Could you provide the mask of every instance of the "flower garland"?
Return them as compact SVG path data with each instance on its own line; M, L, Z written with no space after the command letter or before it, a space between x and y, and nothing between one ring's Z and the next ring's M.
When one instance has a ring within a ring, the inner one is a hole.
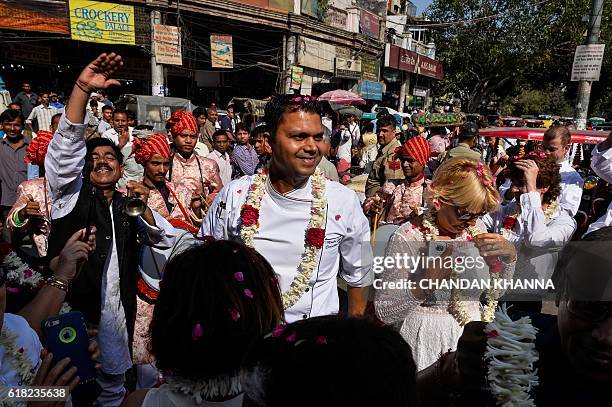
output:
M5 350L5 354L8 355L20 379L18 386L29 386L32 382L36 373L36 367L33 366L24 348L17 348L16 342L17 340L17 335L9 330L5 327L3 327L0 337L0 344Z
M452 288L447 309L460 326L464 326L472 320L467 308L465 300L457 289ZM494 282L487 291L486 296L487 302L481 312L481 319L488 322L492 320L498 303L499 294L495 287ZM426 241L436 240L439 235L439 230L436 225L432 211L430 209L423 217L421 231ZM497 258L493 259L488 259L490 277L495 280L500 278L500 272L503 268ZM470 227L467 231L468 235L467 240L471 240L475 236L482 233L477 227ZM453 269L450 275L450 279L455 280L459 279L459 273Z
M488 364L488 371L487 376L491 392L497 401L497 405L512 406L535 406L534 400L530 398L529 393L532 387L538 385L537 369L534 369L534 364L539 358L534 342L538 331L531 323L531 319L525 316L515 322L508 316L506 306L502 305L501 309L495 313L495 319L484 328L487 335L487 345L484 357Z
M325 226L327 202L325 192L326 179L322 171L317 168L311 178L311 186L313 199L311 205L311 217L305 233L305 248L300 265L298 267L298 273L292 282L287 292L282 294L282 301L285 310L296 304L302 296L309 285L312 274L316 268L319 251L323 246L325 235ZM254 248L254 238L259 228L259 220L261 205L265 192L265 186L268 179L268 170L263 170L253 177L246 200L241 209L240 216L241 221L240 236L245 245Z
M188 395L199 405L206 401L214 400L216 398L224 398L237 396L242 392L242 388L239 375L229 376L231 375L223 375L200 381L195 381L180 377L170 376L164 378L166 382L173 392Z
M35 291L41 288L45 283L46 279L42 274L32 268L22 260L15 250L14 251L10 245L6 245L2 250L6 253L0 263L0 267L4 269L6 273L7 285L7 292L13 294L18 293L21 287L25 288L31 291ZM65 301L62 305L59 315L70 312L71 308Z

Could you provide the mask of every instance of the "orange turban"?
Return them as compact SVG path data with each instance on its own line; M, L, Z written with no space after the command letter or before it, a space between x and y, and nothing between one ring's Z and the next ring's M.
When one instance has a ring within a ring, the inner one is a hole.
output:
M424 137L418 136L410 139L400 147L396 149L395 155L397 158L404 157L410 157L414 159L422 165L426 164L430 157L431 149L429 143Z
M190 113L183 110L176 110L171 116L167 122L170 126L170 132L173 136L180 135L183 131L187 130L195 134L198 132L198 127L197 122L194 116Z
M26 148L25 153L24 162L29 163L40 166L43 166L49 145L52 139L54 134L49 131L42 130L37 132L37 137L33 138L29 145Z
M135 157L136 163L142 164L148 161L156 154L158 154L167 159L170 159L171 155L170 148L166 136L162 134L155 134L148 138L139 138L135 137L133 142L132 153Z

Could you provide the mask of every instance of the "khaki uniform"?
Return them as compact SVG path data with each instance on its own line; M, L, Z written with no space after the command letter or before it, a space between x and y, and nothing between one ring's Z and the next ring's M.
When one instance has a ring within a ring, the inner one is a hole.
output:
M439 158L440 163L452 158L456 158L460 157L461 158L468 159L476 161L482 161L482 157L480 153L476 151L471 149L467 144L463 143L459 143L456 147L446 152L443 157Z
M394 159L394 154L396 149L401 146L400 142L396 139L395 139L381 149L379 149L377 157L373 164L373 168L368 177L365 188L366 192L366 197L370 197L374 196L386 181L399 180L403 180L404 176L399 159Z

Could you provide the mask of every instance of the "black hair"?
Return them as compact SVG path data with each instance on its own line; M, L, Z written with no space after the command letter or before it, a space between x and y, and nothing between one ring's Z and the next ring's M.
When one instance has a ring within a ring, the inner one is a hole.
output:
M118 108L113 110L113 116L117 114L125 114L127 120L128 114L129 116L128 110Z
M386 406L403 407L416 406L416 368L411 349L398 332L387 326L379 326L368 320L333 316L323 316L300 321L287 325L282 332L279 328L271 335L256 342L246 355L243 365L241 383L247 397L256 407L285 407L289 399L291 407L322 406L351 406L355 407ZM365 385L355 392L354 383L371 376L373 371L378 375L375 386Z
M97 108L98 106L98 102L95 100L90 100L89 102L89 106L92 108Z
M9 102L9 106L14 105L21 107L22 107L22 104L20 102L16 102L14 101L10 103ZM15 108L14 110L16 110Z
M215 140L217 136L226 136L227 138L227 134L226 130L219 129L214 132L212 136L212 139Z
M135 121L136 117L136 113L131 110L127 110L127 118L130 119L134 119Z
M113 107L108 105L104 105L102 108L102 112L104 112L106 110L111 110L112 112L113 108Z
M556 264L552 279L557 290L557 301L571 297L577 300L596 301L612 301L610 294L605 292L608 288L612 279L612 257L610 249L612 242L612 226L607 226L587 234L578 241L569 242L563 249ZM577 271L575 281L569 278L569 272L573 269Z
M271 139L274 140L276 131L281 121L284 114L299 111L311 113L321 116L322 112L321 104L314 98L309 96L295 95L277 95L272 97L265 107L265 116L264 120L267 124Z
M151 323L149 349L155 357L158 369L171 371L173 375L193 380L204 380L224 375L236 376L240 368L240 363L253 340L273 330L283 319L283 310L281 296L275 274L270 264L258 252L238 242L209 240L202 244L195 245L172 257L166 265ZM199 333L193 330L199 324Z
M395 118L392 115L388 114L382 114L384 115L377 116L376 128L379 129L379 128L388 126L395 130L396 124Z
M123 164L123 160L124 158L120 148L112 141L108 139L100 137L90 138L86 143L87 152L85 157L86 165L90 162L93 167L93 160L92 156L93 152L96 148L105 146L112 147L116 155L117 160L121 164Z
M194 109L192 113L193 115L196 119L200 116L202 115L206 116L206 109L202 107L198 107Z
M5 111L0 114L0 123L2 123L6 121L14 121L14 120L19 118L20 119L22 124L26 123L25 122L25 119L23 115L20 111L13 109L6 109Z
M250 134L251 133L248 126L245 123L241 122L236 125L235 133L237 133L240 131L244 131Z

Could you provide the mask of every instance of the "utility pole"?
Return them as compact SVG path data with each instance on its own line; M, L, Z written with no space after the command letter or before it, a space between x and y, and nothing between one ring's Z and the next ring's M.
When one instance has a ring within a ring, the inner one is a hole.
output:
M166 92L164 80L164 69L163 65L157 63L155 55L155 39L153 33L153 24L162 24L162 19L161 12L156 10L152 10L150 16L151 14L151 26L152 30L151 35L151 77L152 95L157 96L165 96Z
M586 126L592 82L588 81L579 81L575 108L576 124L578 130L585 130ZM588 27L588 31L586 45L595 44L599 43L599 38L602 14L604 5L604 0L593 0L591 12L589 16Z

